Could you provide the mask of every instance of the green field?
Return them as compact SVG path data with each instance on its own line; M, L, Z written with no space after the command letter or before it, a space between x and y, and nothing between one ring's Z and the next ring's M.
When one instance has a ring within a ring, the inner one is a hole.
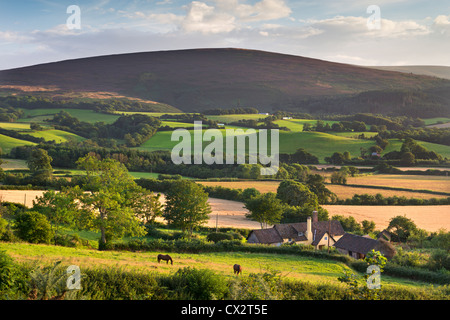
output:
M120 116L119 115L105 114L96 112L92 110L80 109L51 108L47 109L23 109L25 114L24 118L18 120L18 122L43 122L44 120L53 118L53 115L58 113L63 110L65 111L74 117L78 118L81 121L91 123L99 122L103 122L107 124L112 123L117 120Z
M23 140L22 140L14 138L0 134L0 147L2 151L3 154L6 154L10 152L12 148L19 146L30 145L35 145L37 144L29 141Z
M435 118L423 119L426 125L433 125L439 123L437 122L444 123L450 122L450 118L444 117L439 117Z
M319 158L320 163L325 163L324 158L330 156L335 152L342 152L349 151L352 157L360 156L360 148L368 149L375 144L373 140L366 140L347 137L353 135L347 134L337 135L328 133L316 132L294 132L280 131L280 137L279 141L280 153L285 153L292 154L301 147ZM165 150L169 151L180 142L171 140L172 131L157 132L153 137L136 149L148 151ZM450 147L426 142L418 141L419 144L444 156L450 158ZM403 141L396 139L390 139L384 154L395 150L400 150ZM204 142L203 147L209 144L209 142ZM221 128L221 132L225 135L225 130ZM194 132L191 130L191 138Z
M165 114L176 115L184 114L185 113L180 113L166 112L168 113L160 112L145 112L127 111L116 111L115 113L119 115L126 114L124 115L135 114L142 114L158 118Z
M61 143L73 140L78 142L86 139L84 138L72 133L60 130L44 130L42 131L35 131L29 134L35 137L42 138L43 138L47 141L54 141L57 143Z

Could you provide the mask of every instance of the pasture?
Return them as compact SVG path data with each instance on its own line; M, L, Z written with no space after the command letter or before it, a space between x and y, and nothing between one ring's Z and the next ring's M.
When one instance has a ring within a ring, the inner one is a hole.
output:
M4 135L0 134L0 146L3 154L8 154L11 150L13 148L18 146L31 145L36 145L36 143L24 140L14 138Z
M318 284L330 284L344 286L336 279L351 269L343 263L330 260L294 255L249 253L241 252L222 252L193 254L189 253L169 253L174 262L173 266L164 262L158 263L157 256L160 252L99 251L94 249L72 248L58 246L21 243L0 243L0 250L4 251L16 261L30 263L36 266L47 265L61 260L64 265L75 265L79 266L82 274L84 268L113 268L144 272L155 272L165 274L171 274L180 268L187 267L212 270L216 273L229 278L234 277L232 266L236 263L242 265L244 277L252 273L260 273L269 272L274 270L280 273L283 278L287 279L300 280ZM389 286L426 287L430 286L429 284L385 276L382 276L383 284Z
M24 118L18 119L17 122L44 122L44 120L53 118L53 115L58 113L63 110L70 114L70 115L79 119L80 121L92 123L99 122L103 122L107 124L112 123L118 119L120 115L107 114L95 112L94 110L82 109L53 108L44 108L40 109L23 109L25 115Z
M86 139L76 134L65 131L59 130L53 129L55 130L50 130L34 131L30 133L29 134L35 137L42 138L46 140L47 141L54 141L57 143L61 143L73 140L74 141L79 142L84 140Z

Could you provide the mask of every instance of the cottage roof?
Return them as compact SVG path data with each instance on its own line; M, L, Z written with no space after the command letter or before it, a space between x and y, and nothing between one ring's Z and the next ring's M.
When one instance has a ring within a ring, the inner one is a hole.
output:
M328 231L323 230L321 231L317 231L313 236L314 241L312 243L313 247L314 246L318 245L322 238L327 234L328 234ZM332 236L328 235L330 237L334 240L334 238Z
M352 234L346 233L333 245L337 248L343 249L349 251L360 253L365 255L374 248L378 245L378 241L373 239Z
M334 220L330 221L320 221L312 222L312 231L314 235L314 232L318 233L329 232L331 236L340 236L345 234L345 232L341 224L338 220ZM307 224L306 222L302 222L300 223L295 223L289 224L292 226L299 232L305 233L307 228Z
M303 232L300 232L290 224L278 224L273 227L275 228L283 239L290 239L294 241L306 241L307 239Z
M262 229L252 230L251 233L253 233L259 241L261 243L269 244L283 242L283 239L275 228L270 228L268 229Z

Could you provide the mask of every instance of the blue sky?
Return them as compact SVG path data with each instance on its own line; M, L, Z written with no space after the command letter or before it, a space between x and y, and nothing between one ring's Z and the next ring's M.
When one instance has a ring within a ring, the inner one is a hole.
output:
M317 1L291 0L133 0L60 1L52 0L0 0L0 70L41 63L92 56L134 52L216 47L232 47L265 50L310 57L339 62L363 65L450 65L450 1L434 0L372 0L368 1L330 0ZM70 30L66 22L70 15L66 9L74 4L80 8L81 29ZM380 28L372 29L366 23L373 14L366 11L370 5L378 5L381 21Z

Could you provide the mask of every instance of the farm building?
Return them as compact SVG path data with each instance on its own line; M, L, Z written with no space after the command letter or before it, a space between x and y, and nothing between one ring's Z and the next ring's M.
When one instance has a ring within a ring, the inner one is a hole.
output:
M388 242L382 239L376 240L366 236L360 236L348 233L345 233L334 245L341 253L345 254L357 259L364 259L368 252L370 252L372 249L381 253L388 259L392 258L395 254L395 250L393 246Z
M312 245L317 249L334 245L334 243L340 239L345 233L339 221L335 220L331 221L317 221L317 213L315 213L312 218L308 217L307 222L284 224L279 224L275 225L271 228L251 231L247 239L248 244L249 243L274 245L278 246L284 243L292 243L308 245Z

